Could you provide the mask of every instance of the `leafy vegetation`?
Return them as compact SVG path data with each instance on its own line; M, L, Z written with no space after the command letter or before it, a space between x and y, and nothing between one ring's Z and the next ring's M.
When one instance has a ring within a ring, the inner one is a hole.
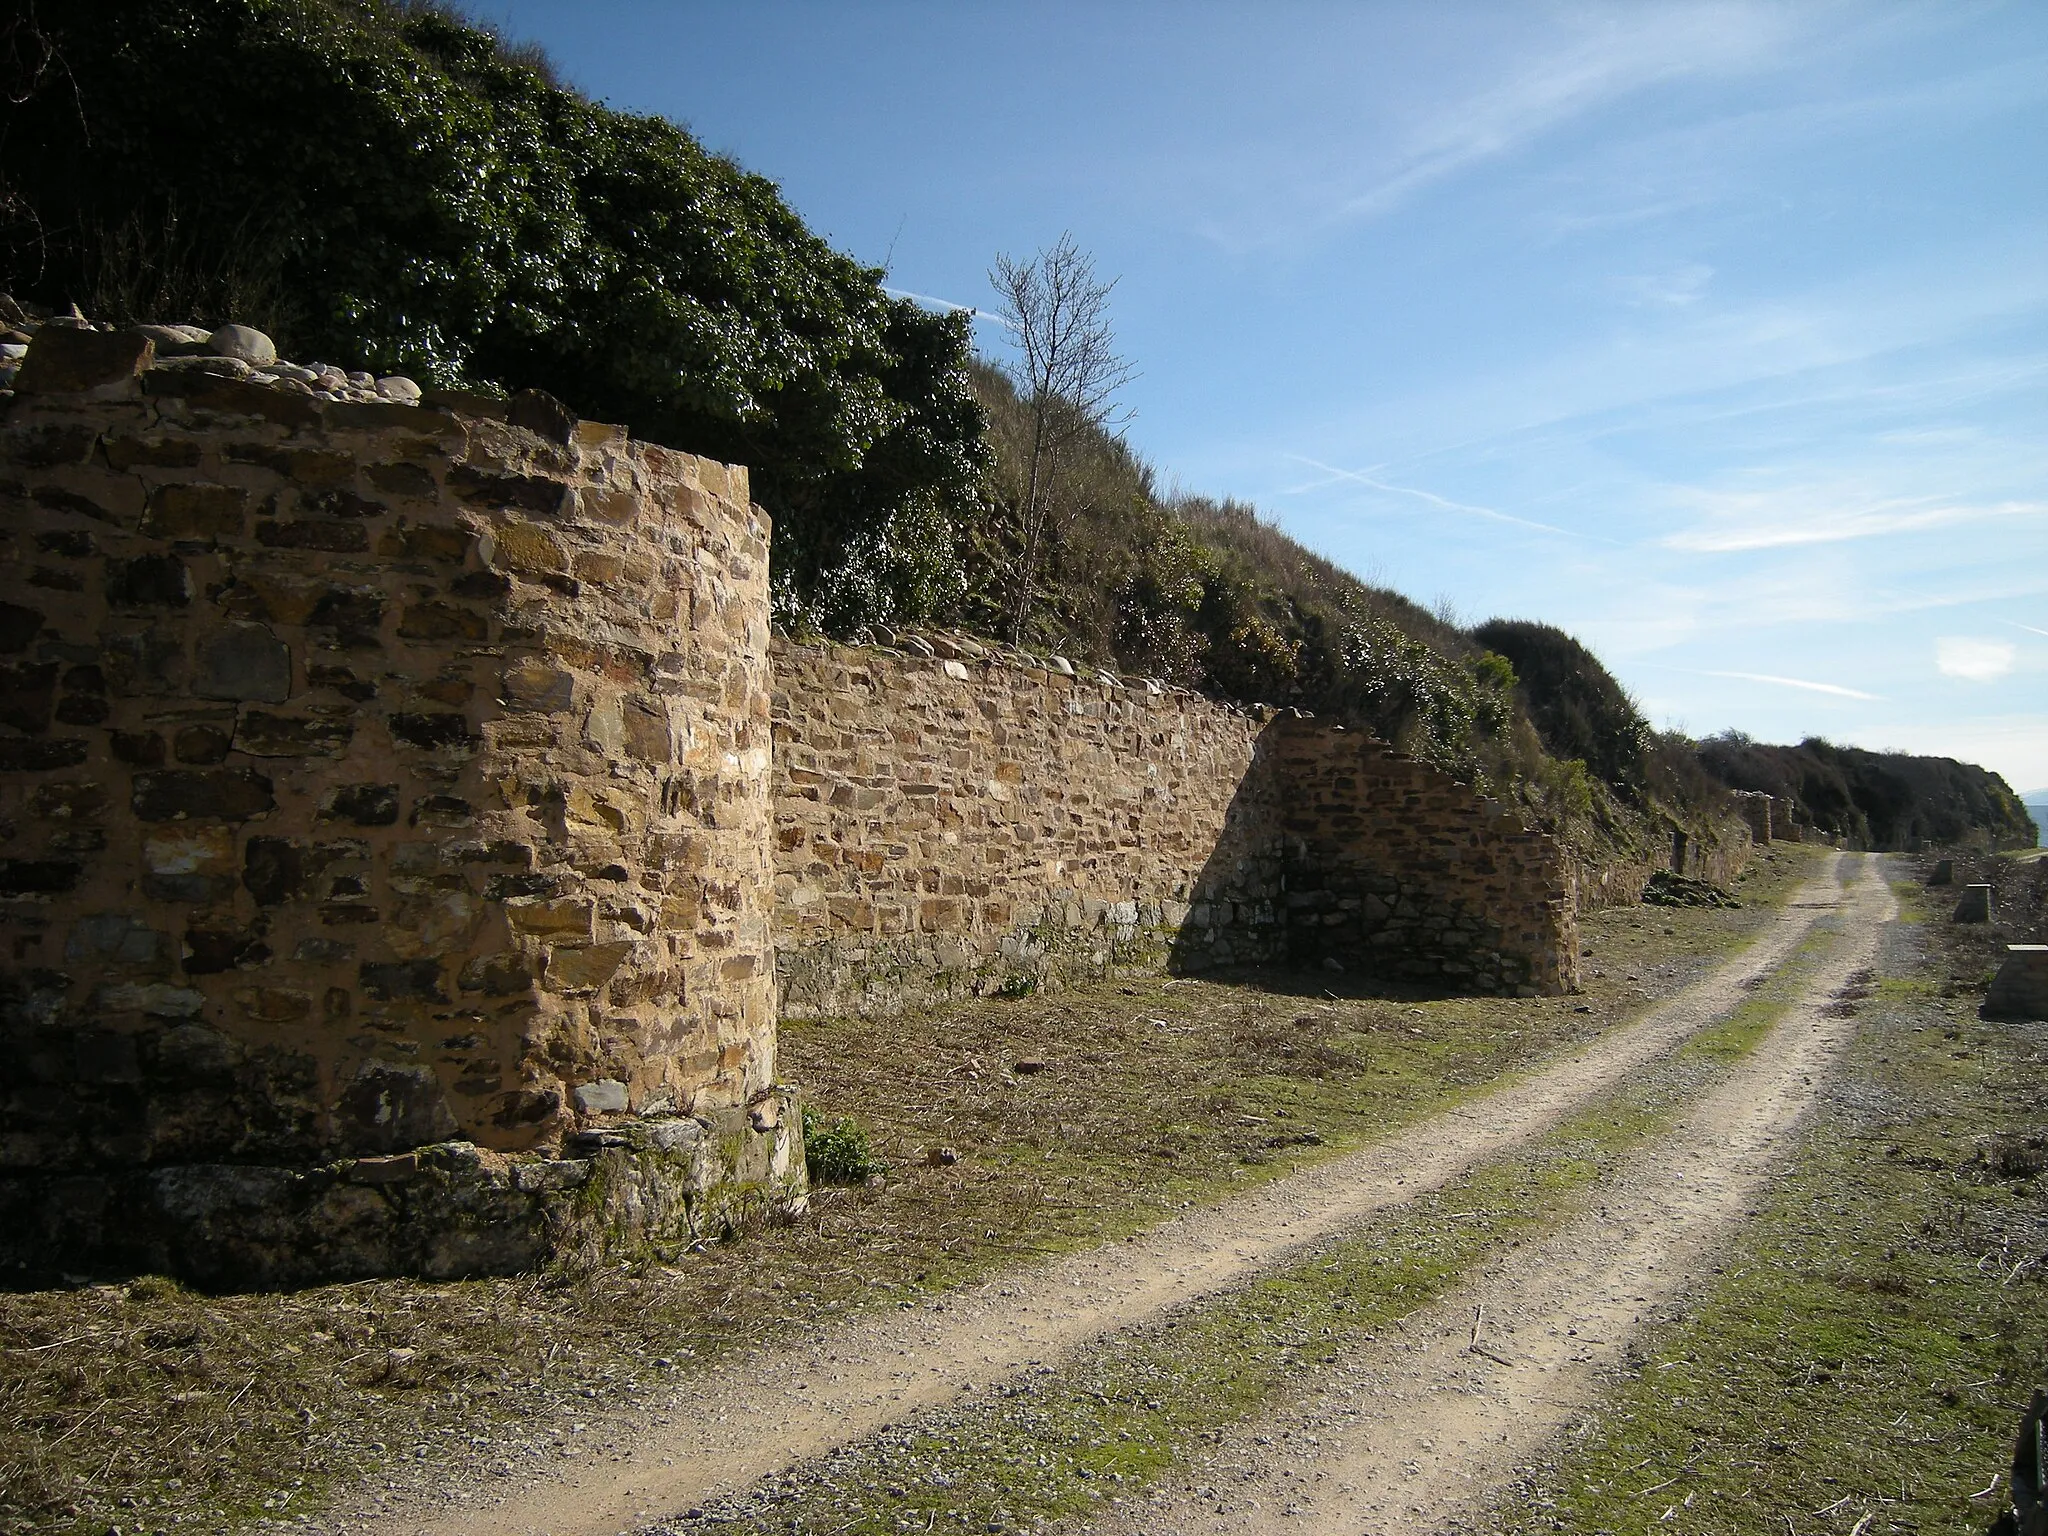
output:
M1577 759L1601 779L1613 785L1644 786L1648 777L1645 760L1654 743L1653 733L1627 694L1592 653L1573 637L1551 626L1526 621L1494 619L1473 630L1474 639L1507 659L1521 684L1522 696L1547 750L1560 759Z
M290 355L407 373L429 384L542 388L648 438L751 466L757 495L776 515L776 563L789 606L823 624L923 616L958 597L955 528L972 517L985 468L982 417L965 377L966 317L934 315L882 292L879 273L838 254L809 232L770 182L708 152L674 123L597 106L555 83L532 51L511 50L443 8L377 0L78 0L17 15L0 62L11 103L0 158L0 272L16 295L109 318L255 322Z
M2032 847L2037 841L2037 827L2028 810L1999 775L1953 759L1867 751L1810 738L1793 747L1760 744L1734 731L1701 741L1698 754L1707 769L1731 788L1768 793L1790 801L1805 823L1864 847L1907 850L1925 844L1956 845L1973 843L1992 848Z
M1005 628L1010 574L1028 563L1036 577L1021 642L1244 702L1296 706L1361 727L1497 793L1537 780L1543 749L1514 703L1514 670L1471 637L1397 593L1370 586L1298 544L1244 503L1159 494L1152 471L1118 439L1100 430L1080 436L1063 466L1060 497L1046 513L1045 550L1029 563L1020 558L1029 536L1031 409L1000 370L979 365L972 376L990 427L996 457L988 500L994 513L971 549L969 584L957 621L985 634Z
M802 1112L807 1176L815 1183L860 1184L888 1173L888 1165L874 1150L866 1130L853 1117L841 1116L828 1125L808 1107Z
M1658 738L1600 662L1568 635L1544 625L1498 619L1470 632L1305 550L1243 503L1164 493L1118 435L1111 393L1124 376L1100 309L1107 290L1068 240L1011 273L1010 307L1051 296L1052 257L1094 307L1088 348L1012 375L971 355L965 315L936 315L884 292L880 273L831 250L775 190L666 120L608 110L564 86L537 49L509 46L437 0L74 0L14 11L0 56L10 107L0 139L0 279L15 296L108 318L257 323L291 355L408 373L426 383L489 389L539 387L647 438L750 466L755 494L773 515L777 620L792 629L855 637L872 626L950 625L1253 704L1291 705L1365 729L1523 809L1588 850L1653 851L1671 822L1703 833L1727 813L1723 785L1791 792L1819 827L1874 846L1977 834L2012 842L2027 822L2002 785L1970 768L1827 747L1759 748L1722 739L1701 760L1684 738Z

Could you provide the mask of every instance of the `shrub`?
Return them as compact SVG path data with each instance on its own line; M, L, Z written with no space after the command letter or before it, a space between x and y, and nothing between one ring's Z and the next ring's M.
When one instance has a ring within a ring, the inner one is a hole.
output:
M852 1117L841 1117L828 1126L807 1106L802 1116L806 1153L806 1169L810 1180L817 1183L862 1184L870 1178L887 1174L888 1166L873 1149L864 1128Z
M1474 639L1509 662L1523 700L1549 754L1558 759L1578 759L1592 774L1611 786L1640 795L1646 784L1646 757L1653 734L1627 693L1590 651L1566 632L1537 622L1494 619L1472 631Z
M0 149L0 274L14 295L112 318L252 322L272 332L287 355L407 373L428 384L540 388L648 439L751 467L756 497L775 515L775 561L794 600L837 626L883 618L916 621L957 598L961 578L952 530L973 511L986 463L982 414L966 381L967 317L934 315L883 293L880 273L839 255L810 233L769 182L708 151L672 122L609 110L559 86L535 60L442 8L360 0L72 0L17 20L0 59L11 115Z

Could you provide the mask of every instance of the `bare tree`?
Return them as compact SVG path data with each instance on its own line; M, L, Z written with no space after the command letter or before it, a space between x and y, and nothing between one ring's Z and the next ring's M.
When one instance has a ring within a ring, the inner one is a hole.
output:
M1114 393L1134 376L1132 368L1115 353L1106 305L1116 280L1097 281L1090 258L1066 235L1023 264L999 253L988 276L1002 303L1002 314L1021 355L1005 368L1028 410L1028 432L1021 518L1023 543L1010 602L1009 637L1013 645L1021 642L1044 552L1046 531L1061 493L1061 465L1069 450L1093 430L1119 435L1129 416L1115 404Z

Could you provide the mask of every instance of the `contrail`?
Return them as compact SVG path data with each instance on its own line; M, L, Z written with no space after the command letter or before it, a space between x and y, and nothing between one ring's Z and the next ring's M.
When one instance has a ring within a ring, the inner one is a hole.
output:
M1383 492L1414 497L1441 508L1567 537L1585 537L1574 531L1519 517L1481 506L1459 503L1421 489L1401 486L1379 480L1361 472L1340 469L1301 455L1289 453L1288 457L1333 476L1359 483Z
M890 296L926 304L951 312L965 311L973 320L988 323L1006 330L1014 330L1013 326L1000 314L937 297L883 285L882 291Z
M1867 701L1882 701L1882 696L1838 685L1779 676L1738 671L1708 671L1698 671L1699 675L1764 683Z

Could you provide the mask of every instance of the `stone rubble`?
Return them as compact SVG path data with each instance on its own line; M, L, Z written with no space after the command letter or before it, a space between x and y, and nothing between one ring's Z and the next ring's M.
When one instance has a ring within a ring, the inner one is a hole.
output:
M270 337L253 327L231 323L212 330L190 325L145 324L129 328L91 322L75 311L67 315L42 315L8 297L0 298L0 393L11 392L34 337L45 326L113 334L126 329L147 338L155 350L147 368L177 371L186 370L270 386L334 402L418 404L425 393L415 381L402 375L377 376L323 362L304 364L280 359Z

